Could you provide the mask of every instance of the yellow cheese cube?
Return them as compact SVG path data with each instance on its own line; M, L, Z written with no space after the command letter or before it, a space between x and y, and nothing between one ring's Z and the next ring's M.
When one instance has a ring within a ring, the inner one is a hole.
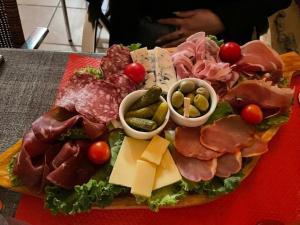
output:
M163 155L166 151L168 147L169 143L169 141L157 135L155 135L146 148L141 157L143 159L158 165L162 162L161 161Z
M157 167L155 180L153 190L159 189L160 188L174 183L181 180L182 178L174 161L168 149L163 156L161 163L158 167Z
M145 161L141 160L137 160L136 167L136 172L132 187L131 189L131 193L137 195L145 197L151 197L151 195L154 183L156 171L156 165L152 163Z
M118 155L111 174L109 179L109 183L130 187L132 186L134 178L136 174L136 163L138 159L139 159L149 143L149 141L142 140L138 140L133 138L127 137L125 137Z

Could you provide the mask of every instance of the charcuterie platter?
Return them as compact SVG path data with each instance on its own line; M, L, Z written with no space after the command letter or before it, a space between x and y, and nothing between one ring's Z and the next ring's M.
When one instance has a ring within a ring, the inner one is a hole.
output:
M112 45L101 60L98 68L89 67L74 71L74 75L59 89L53 107L34 121L31 127L17 143L0 155L0 185L6 188L44 198L46 208L55 213L73 214L87 211L94 207L99 208L133 208L148 207L155 211L162 207L181 207L202 204L212 201L235 190L244 179L249 176L263 154L273 154L268 148L268 144L282 124L288 122L294 92L289 86L291 73L283 73L283 63L278 53L262 42L257 40L241 46L233 42L223 43L212 36L207 36L202 31L191 36L173 51L157 47L153 49L141 48L137 44L128 46Z

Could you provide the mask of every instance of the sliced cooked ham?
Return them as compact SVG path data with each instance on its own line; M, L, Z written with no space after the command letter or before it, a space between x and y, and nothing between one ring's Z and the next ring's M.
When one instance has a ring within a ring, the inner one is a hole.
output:
M233 174L234 174L240 171L242 167L242 157L241 152L238 152L234 153L228 153L223 155L217 159L217 163L216 176L221 177L225 177L223 178L229 177Z
M211 160L198 160L200 159L186 157L182 155L175 150L173 152L172 150L172 155L180 173L183 177L191 181L197 182L202 181L206 181L211 180L214 176L216 171L217 165L217 160L216 158Z
M251 73L260 72L262 71L265 72L282 71L283 67L283 63L278 53L268 46L263 42L258 40L254 40L254 41L249 42L242 46L241 49L242 57L236 64L235 70Z
M254 128L250 126L238 115L230 115L232 116L225 117L218 120L213 124L205 126L201 130L200 140L203 145L208 148L218 152L225 153L235 153L239 151L243 147L249 146L253 140L253 136L255 132Z
M267 152L268 150L268 144L258 139L255 139L254 143L252 145L241 149L242 157L252 157L261 155Z
M247 80L240 83L230 90L229 90L228 94L224 97L224 100L228 101L235 107L242 107L248 104L254 103L258 105L264 109L277 109L282 112L288 110L291 104L294 90L287 88L280 88L276 86L272 86L270 82L266 82L262 80Z
M79 141L75 141L73 142L67 142L63 147L59 154L53 159L52 163L55 169L47 175L47 180L51 183L63 188L70 189L76 185L80 185L88 181L95 171L95 168L89 162L87 156L87 150L89 146L89 142Z
M219 152L217 152L207 148L200 143L200 128L177 127L175 133L175 147L177 151L181 154L186 157L191 157L196 158L202 160L210 160L216 158L221 155L223 154Z

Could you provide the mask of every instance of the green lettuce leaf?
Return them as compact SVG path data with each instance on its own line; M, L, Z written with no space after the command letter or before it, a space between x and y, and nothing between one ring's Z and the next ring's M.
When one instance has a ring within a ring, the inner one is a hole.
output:
M123 130L121 129L116 129L112 131L109 134L108 140L111 152L111 154L110 165L112 166L114 165L118 154L120 150L122 144L125 137L125 134Z
M273 116L272 117L265 119L259 124L255 126L256 129L260 131L268 130L269 128L273 127L277 127L282 125L287 122L288 122L289 118L289 115L283 114L279 115Z
M87 139L89 138L85 132L83 128L74 127L69 129L58 138L59 141L75 140L82 139Z
M99 79L103 79L103 71L99 68L92 67L88 66L89 67L85 67L78 69L80 70L75 71L76 76L77 75L88 74L92 76L94 76L94 78Z
M206 37L213 41L219 46L223 45L224 44L224 40L218 40L216 36L214 35L209 35Z
M216 108L212 115L211 115L206 123L206 124L210 124L214 122L214 121L227 116L234 113L232 108L230 104L226 101L223 101L218 103Z
M132 51L139 49L142 45L141 43L140 43L134 43L127 46L131 52Z
M22 182L19 177L14 174L13 171L14 165L16 161L17 155L17 154L13 156L9 162L8 166L7 164L7 169L11 183L13 187L21 186L22 184Z

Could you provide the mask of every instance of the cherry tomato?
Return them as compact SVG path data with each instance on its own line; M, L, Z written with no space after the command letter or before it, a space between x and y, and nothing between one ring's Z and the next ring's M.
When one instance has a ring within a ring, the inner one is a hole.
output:
M258 105L253 104L249 104L243 108L241 112L241 116L247 123L252 124L259 124L263 119L263 113L261 109Z
M98 165L105 163L110 157L110 151L109 147L107 143L103 141L99 141L94 143L89 147L88 152L88 156L89 160L95 164L99 164Z
M126 75L133 81L137 84L138 84L144 81L145 77L145 73L146 73L145 69L143 65L139 63L133 63L126 65L126 66L124 70L124 74Z
M220 47L219 56L222 61L227 62L232 64L238 61L241 57L241 49L239 45L237 43L233 42L228 42Z

